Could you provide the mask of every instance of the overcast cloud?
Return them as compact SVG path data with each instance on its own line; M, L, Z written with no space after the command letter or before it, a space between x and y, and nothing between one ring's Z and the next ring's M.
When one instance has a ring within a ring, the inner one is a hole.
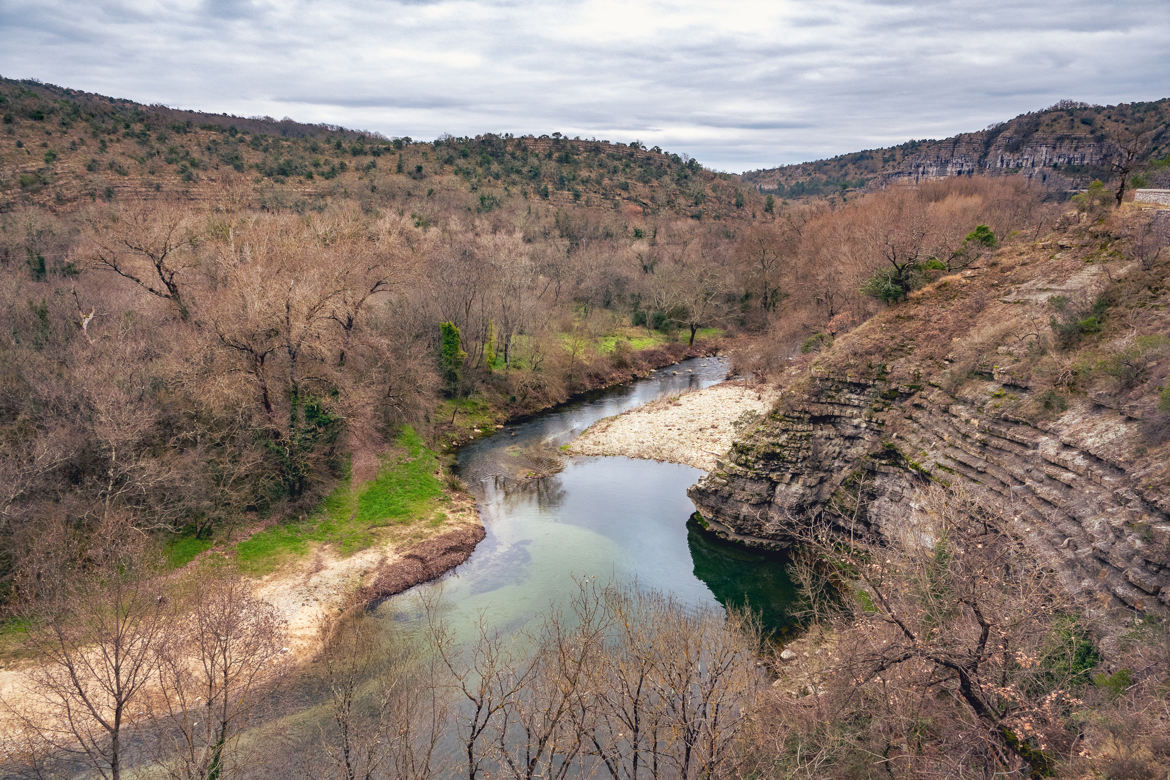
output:
M1170 97L1170 0L951 1L853 0L661 2L494 0L404 0L381 2L317 0L88 0L0 0L0 74L181 108L328 123L427 140L444 133L560 133L626 142L634 140L692 156L714 169L741 171L975 129L1068 98L1103 104Z

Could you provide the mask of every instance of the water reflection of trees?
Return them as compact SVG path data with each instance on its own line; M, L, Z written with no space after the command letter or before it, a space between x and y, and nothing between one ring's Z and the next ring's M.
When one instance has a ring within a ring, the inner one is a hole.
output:
M761 625L766 633L779 632L792 629L793 620L788 611L798 596L788 572L789 557L784 553L754 550L724 542L703 531L692 518L687 524L689 547L694 567L694 575L710 589L718 602L726 608L749 609L759 612Z
M559 475L553 475L524 479L519 479L496 475L493 481L493 489L497 494L510 501L520 498L535 500L537 507L542 511L550 511L558 508L564 503L566 491Z

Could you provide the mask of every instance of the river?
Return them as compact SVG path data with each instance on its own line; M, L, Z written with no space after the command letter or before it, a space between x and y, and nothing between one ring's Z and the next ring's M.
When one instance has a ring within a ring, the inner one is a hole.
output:
M617 457L570 457L561 471L534 478L516 471L517 453L555 451L594 422L663 397L716 384L727 376L727 362L718 358L697 358L660 370L643 379L581 398L500 430L462 449L457 469L477 499L487 536L465 563L437 580L386 600L372 612L389 633L410 633L422 627L421 597L433 596L455 641L472 639L481 624L490 634L515 635L576 595L581 577L622 584L635 583L673 596L680 604L696 607L747 605L760 612L764 630L781 631L791 624L786 610L795 595L780 555L727 545L704 534L687 520L694 511L685 491L703 472L688 466ZM242 739L244 755L263 756L254 775L268 778L322 766L320 735L331 724L326 683L316 671L294 677L272 691ZM135 734L126 741L127 764L152 774L150 734ZM364 670L360 690L367 693L384 667L378 662ZM439 751L455 751L454 731L446 732ZM0 774L11 767L0 763Z
M468 561L438 581L385 601L375 612L384 621L413 623L418 617L418 597L439 589L446 624L459 635L470 630L481 617L488 629L510 634L569 600L584 577L619 583L634 583L672 595L685 606L746 605L760 612L765 629L781 630L790 624L786 609L795 593L778 554L748 550L710 538L687 521L694 509L685 492L704 472L688 466L627 458L581 456L568 458L561 472L533 478L516 472L517 453L557 450L598 420L626 411L663 397L723 382L729 369L724 358L708 357L688 360L626 385L595 393L502 429L465 447L458 456L458 473L476 497L487 534Z

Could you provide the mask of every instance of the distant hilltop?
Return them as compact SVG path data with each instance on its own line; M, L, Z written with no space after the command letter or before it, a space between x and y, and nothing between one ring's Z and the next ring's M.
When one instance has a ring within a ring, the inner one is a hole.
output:
M840 191L904 181L916 182L953 176L1019 174L1057 190L1081 189L1094 179L1111 179L1118 164L1129 164L1149 186L1170 186L1170 98L1156 101L1100 106L1064 100L1045 110L1027 113L977 132L966 133L940 140L912 140L897 146L857 152L817 161L747 172L742 178L765 192L791 198L825 195Z

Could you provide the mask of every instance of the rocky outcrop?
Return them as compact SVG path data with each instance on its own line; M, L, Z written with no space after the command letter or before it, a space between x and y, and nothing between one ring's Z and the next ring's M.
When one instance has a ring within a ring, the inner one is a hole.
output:
M1170 152L1170 98L1153 102L1100 106L1069 103L1022 115L982 130L939 140L915 140L896 146L844 154L833 158L743 173L743 178L760 189L794 197L811 194L831 194L842 188L879 187L894 183L913 183L953 176L1018 174L1057 191L1084 188L1093 178L1112 178L1114 161L1126 158L1123 147L1137 150L1136 170ZM1167 186L1167 172L1163 166L1146 171L1153 186Z
M918 182L954 176L1018 174L1056 189L1069 189L1083 185L1094 175L1105 175L1118 152L1118 146L1114 141L1086 135L1054 135L1040 134L1024 137L1008 132L1000 134L985 131L977 134L966 134L927 145L925 149L907 158L900 167L881 178L886 182Z
M905 387L878 380L866 382L821 379L787 409L777 409L748 436L736 443L721 465L690 491L710 531L753 546L782 546L799 537L806 519L824 511L842 527L848 522L893 539L918 522L918 491L932 483L959 484L969 493L995 505L1043 563L1059 574L1065 586L1088 602L1165 613L1170 605L1170 506L1165 495L1147 490L1125 460L1130 442L1141 438L1136 421L1086 400L1043 426L1006 415L992 415L935 387ZM995 394L1002 387L990 381L969 392Z
M947 280L844 337L805 376L790 383L779 406L734 445L725 458L690 493L707 528L725 538L767 547L785 546L806 532L810 517L828 518L843 532L871 532L886 539L901 538L925 518L924 493L932 484L953 485L994 507L1004 523L1088 610L1121 608L1170 615L1170 475L1166 429L1170 422L1137 387L1126 394L1099 392L1085 379L1086 391L1057 397L1034 370L1048 326L1050 294L1093 296L1125 270L1087 267L1081 258L1043 262L1033 254L1016 266L975 269L968 278ZM1140 321L1155 334L1141 343L1160 344L1165 314ZM1154 398L1165 365L1151 363L1144 368ZM1079 359L1053 349L1048 361ZM989 286L999 288L999 295L985 295ZM1118 348L1105 343L1101 355Z

